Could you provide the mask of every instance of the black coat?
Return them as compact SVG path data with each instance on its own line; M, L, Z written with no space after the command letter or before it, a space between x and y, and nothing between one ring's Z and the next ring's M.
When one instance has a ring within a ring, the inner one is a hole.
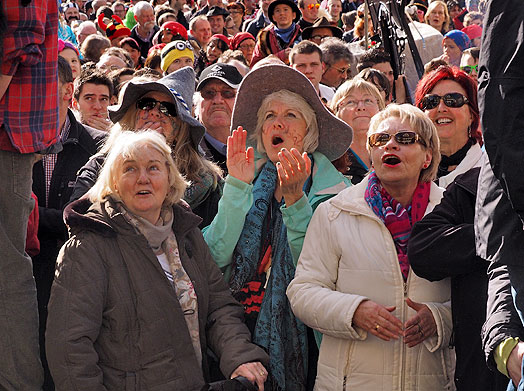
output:
M486 150L495 176L501 183L504 190L508 196L514 209L520 217L524 221L524 149L524 71L524 34L522 30L522 17L524 13L524 2L520 0L490 0L488 6L488 10L484 20L484 31L479 64L479 107L481 115L481 123Z
M521 341L524 336L524 331L519 317L514 307L508 270L506 265L495 264L491 264L488 271L489 281L486 321L482 329L482 341L487 363L490 368L496 371L496 364L493 358L493 353L497 346L506 339L512 337L519 337Z
M81 124L76 119L73 113L69 109L68 114L70 125L68 138L63 142L63 150L58 153L51 180L47 207L45 192L45 177L42 159L33 165L33 184L32 189L38 199L39 209L39 222L38 237L40 241L41 249L40 254L33 258L35 277L38 288L45 286L46 304L53 277L55 262L60 248L67 238L67 230L63 220L63 210L70 199L78 170L82 167L97 150L105 138L106 133Z
M454 342L457 358L455 377L456 390L506 390L508 379L498 372L491 372L486 365L482 348L480 334L485 319L488 282L486 273L489 263L475 255L474 230L474 218L477 181L480 168L475 168L457 177L452 185L448 187L440 204L420 221L414 225L408 245L408 257L414 272L419 276L432 281L437 281L451 276L451 292Z

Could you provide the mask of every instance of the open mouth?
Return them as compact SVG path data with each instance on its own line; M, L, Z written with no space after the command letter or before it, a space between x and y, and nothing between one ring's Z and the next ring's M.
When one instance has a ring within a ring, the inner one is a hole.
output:
M435 121L437 125L441 125L448 124L452 122L452 120L448 118L440 118Z
M279 136L273 136L272 140L272 144L273 146L277 146L283 143L285 141Z
M382 158L383 163L392 166L394 166L400 163L401 161L397 156L393 155L387 155Z
M151 192L146 190L142 190L144 191L140 191L136 194L141 195L147 195L151 194Z

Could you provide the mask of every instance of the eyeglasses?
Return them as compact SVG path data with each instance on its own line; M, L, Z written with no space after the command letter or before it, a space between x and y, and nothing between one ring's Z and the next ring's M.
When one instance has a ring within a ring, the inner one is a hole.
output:
M468 65L462 66L459 68L468 74L472 74L473 71L475 71L475 73L478 73L478 64L476 65L472 65L474 66Z
M344 75L342 74L346 74L350 71L350 67L344 68L338 68L330 65L329 67L335 69L339 74Z
M315 42L315 41L320 42L325 38L332 37L332 35L316 35L311 37L311 40Z
M306 7L310 10L312 10L314 8L319 9L320 5L321 4L317 3L315 4L310 4Z
M254 49L256 45L254 44L256 43L249 44L245 43L247 44L242 44L237 47L242 50Z
M236 95L236 91L232 90L217 90L207 89L201 91L201 96L206 100L212 100L218 95L216 94L220 94L223 99L234 99Z
M416 133L412 131L407 131L403 130L396 133L392 135L386 132L373 133L368 139L368 145L371 147L380 147L386 145L392 137L393 137L398 144L407 145L413 144L416 142L418 142L424 146L427 146L423 139Z
M438 106L441 99L442 99L447 107L453 108L457 108L461 107L465 104L469 103L468 98L463 95L459 93L449 93L442 96L435 94L428 94L422 99L421 106L423 110L430 110Z
M363 103L365 107L369 107L376 106L378 101L368 98L365 99L359 100L354 99L350 99L345 102L341 103L337 108L337 110L340 110L345 107L353 108L357 108L359 104L359 103Z
M139 99L136 103L136 107L141 110L148 111L153 110L158 104L158 111L167 116L173 117L177 117L177 112L176 105L170 102L161 101L157 101L157 100L153 98L146 97Z

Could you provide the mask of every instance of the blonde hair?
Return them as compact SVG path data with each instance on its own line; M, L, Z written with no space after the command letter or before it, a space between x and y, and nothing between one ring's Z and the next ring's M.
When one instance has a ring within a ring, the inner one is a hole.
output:
M426 13L424 19L426 24L429 24L429 14L439 5L443 6L445 17L445 19L440 32L444 34L444 33L448 32L450 24L450 18L447 6L443 1L437 0L436 1L432 1L429 5Z
M412 130L418 134L423 141L425 145L421 144L422 148L432 152L432 159L430 165L426 168L421 170L419 178L419 182L432 182L436 177L438 166L441 160L439 140L437 130L433 122L427 115L418 108L409 104L390 104L387 108L375 115L371 120L368 132L368 137L375 132L383 121L389 118L397 118L401 121L409 124ZM370 147L367 143L367 150L370 151Z
M255 131L250 137L251 141L256 144L257 151L265 156L266 152L262 141L262 130L265 119L265 115L271 103L275 100L285 103L294 110L298 111L303 117L306 123L307 129L307 133L304 139L304 152L313 152L317 149L319 142L319 133L316 115L314 111L304 98L299 95L288 90L283 89L268 95L264 98L257 112L257 123Z
M345 81L337 90L330 102L330 108L337 116L340 110L339 106L347 97L355 91L359 90L372 96L377 100L377 104L380 111L384 110L385 106L384 100L378 89L374 84L359 78L355 78L350 80Z
M163 136L154 131L132 132L123 130L115 140L115 142L106 158L97 180L93 187L86 193L91 202L101 202L105 200L110 196L120 202L121 199L116 191L115 186L116 179L120 174L118 170L125 159L137 159L139 155L143 154L145 147L149 147L160 153L164 157L166 166L168 170L169 191L164 201L164 205L169 206L177 203L181 200L188 185L184 177L180 174L171 155L171 148L167 145Z
M190 136L190 129L188 124L176 117L170 119L172 122L175 138L171 146L173 158L178 169L187 179L193 182L198 182L206 174L211 174L214 178L214 188L218 182L218 179L222 177L223 173L219 166L200 155L197 146L192 145L192 140ZM138 110L135 105L131 105L117 124L113 125L106 141L101 149L100 153L109 153L121 133L125 131L136 131L136 121ZM157 80L147 77L141 77L132 79L135 84L139 82L148 82ZM120 93L119 100L121 105L125 90Z

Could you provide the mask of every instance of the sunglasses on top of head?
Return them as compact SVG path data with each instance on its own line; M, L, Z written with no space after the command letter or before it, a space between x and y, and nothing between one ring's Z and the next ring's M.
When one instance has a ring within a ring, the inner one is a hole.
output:
M413 144L418 142L424 146L426 146L426 144L422 138L415 132L411 131L399 131L398 133L392 134L385 132L380 132L371 134L368 139L368 143L370 147L380 147L386 145L393 137L398 144L407 145Z
M156 99L148 97L139 99L136 103L136 107L141 110L149 111L153 109L158 106L158 111L167 116L173 117L177 117L177 111L176 106L174 103L163 101L157 101Z
M422 110L430 110L437 107L442 99L447 107L453 108L457 108L461 107L469 102L468 98L461 94L456 92L454 93L449 93L442 96L435 94L429 94L425 96L422 100L421 105Z

